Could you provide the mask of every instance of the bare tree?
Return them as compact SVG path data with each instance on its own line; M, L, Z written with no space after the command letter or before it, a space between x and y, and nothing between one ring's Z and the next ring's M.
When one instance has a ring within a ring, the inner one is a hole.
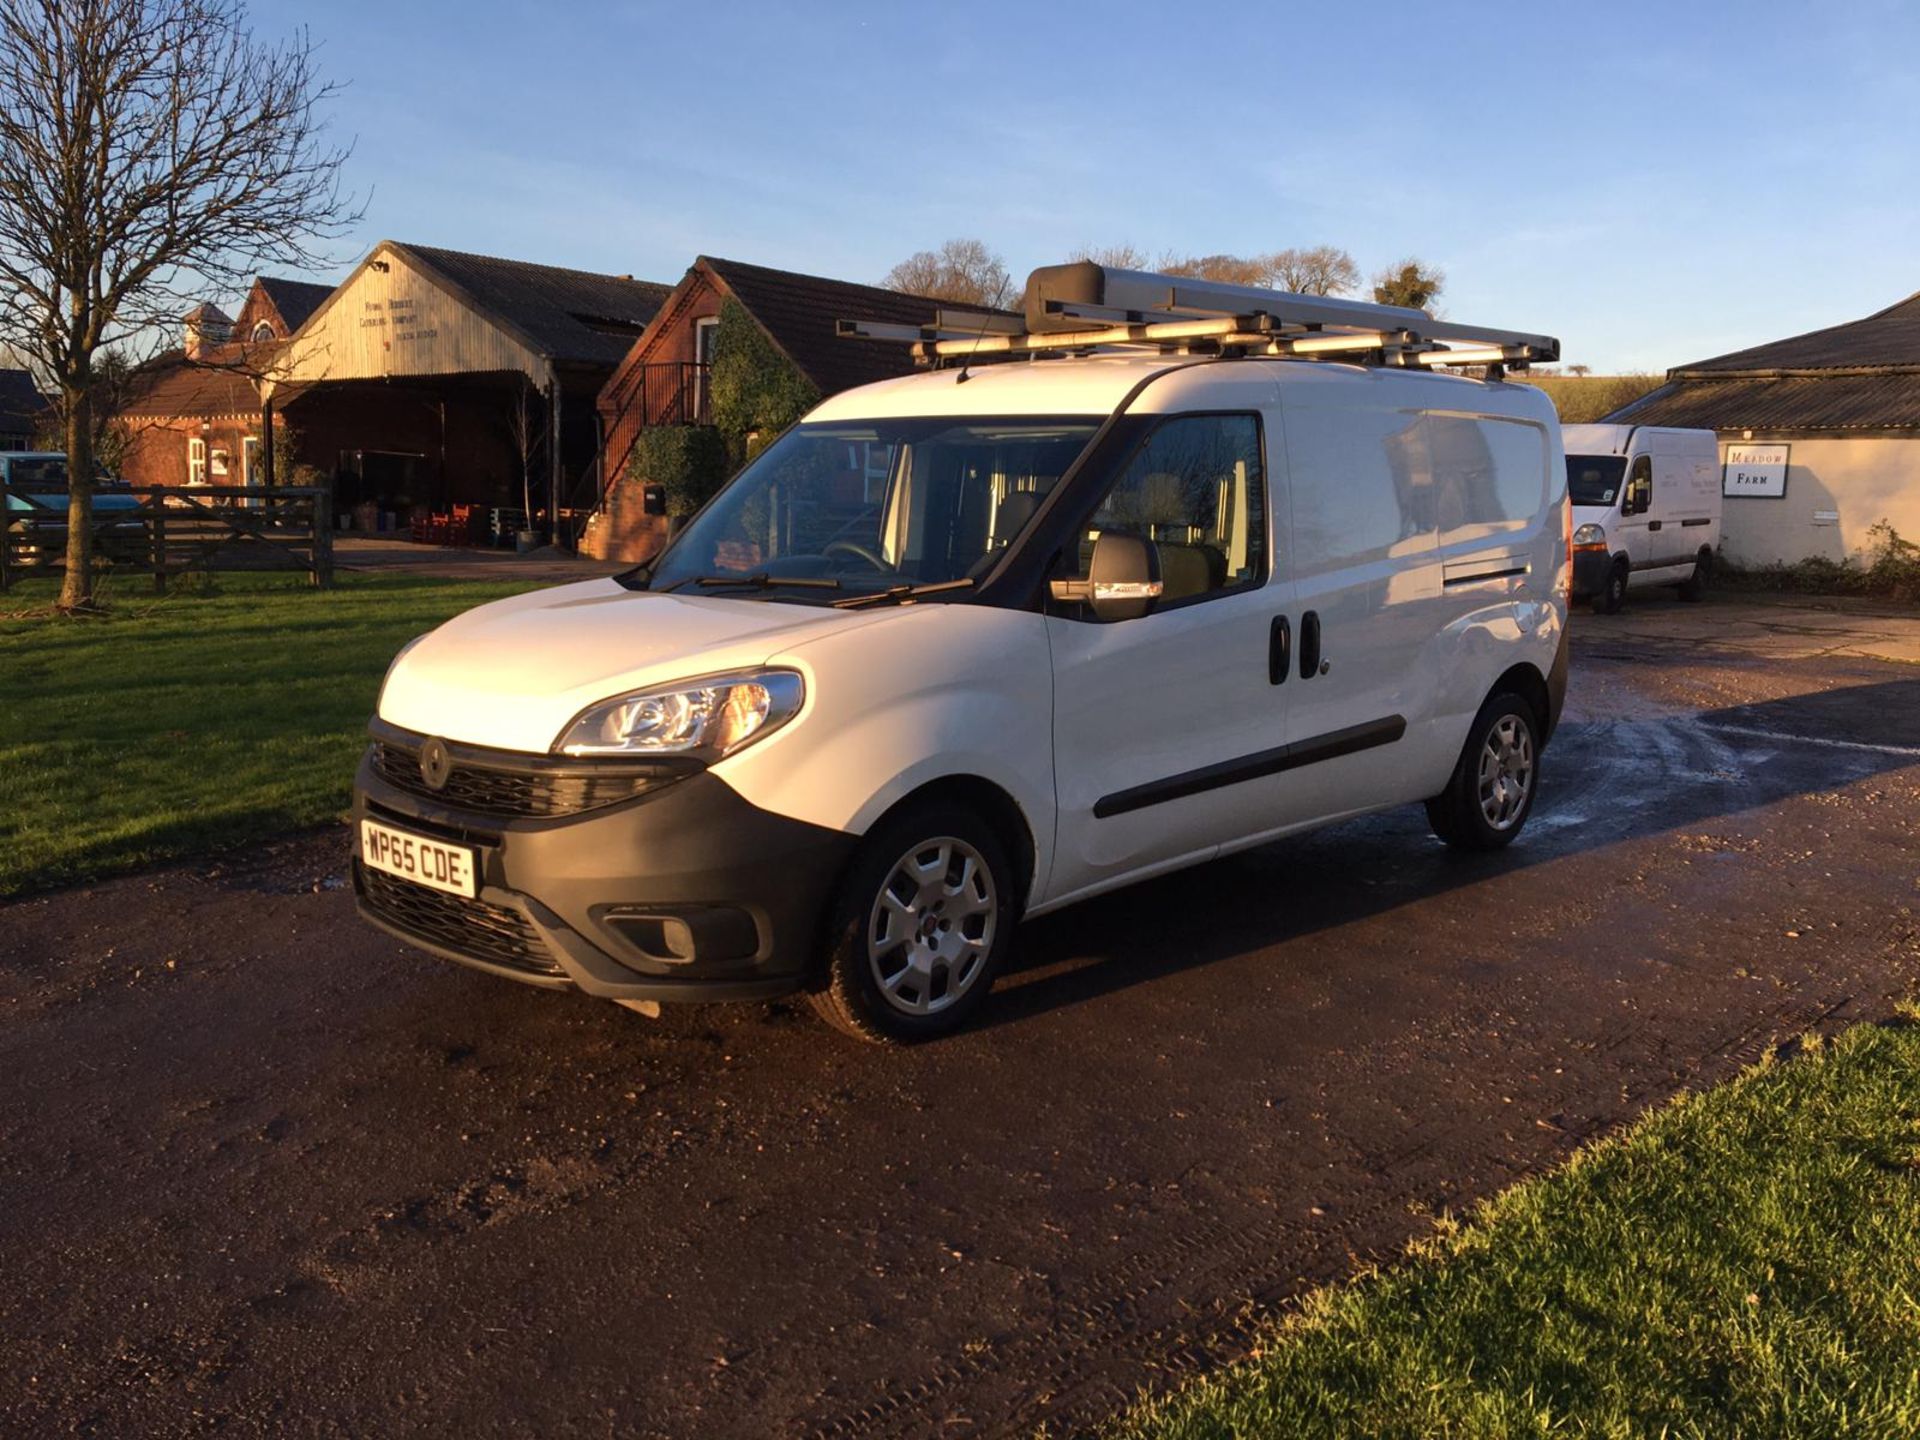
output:
M1435 303L1444 286L1444 275L1442 271L1415 258L1410 257L1385 268L1374 277L1372 288L1375 303L1403 306L1435 313Z
M1003 259L978 239L957 238L946 241L937 251L920 251L893 267L880 282L883 287L958 304L996 305L1005 297L1010 279Z
M533 453L542 435L542 427L538 422L534 402L538 395L531 381L523 375L515 393L514 407L507 414L508 431L516 449L522 474L524 517L522 530L534 529L533 486Z
M1359 286L1359 270L1348 253L1337 247L1324 245L1304 248L1289 248L1247 256L1217 254L1197 257L1163 256L1157 268L1171 274L1306 294L1333 295L1348 293Z
M1282 249L1264 257L1275 288L1295 293L1324 296L1349 294L1359 287L1361 277L1357 266L1349 253L1336 246L1321 245L1311 247Z
M1250 286L1262 286L1267 284L1268 271L1260 258L1220 254L1195 257L1182 257L1170 253L1163 256L1158 267L1162 272L1176 276L1205 279L1223 283Z
M277 45L255 40L241 0L0 0L0 341L26 356L55 391L64 431L71 490L62 609L92 605L91 501L99 356L174 321L192 299L234 293L260 267L274 263L312 270L324 261L314 247L341 234L360 217L337 183L347 151L327 145L321 111L337 90L317 73L314 44L304 33Z
M1149 253L1129 243L1099 247L1083 245L1070 252L1067 258L1071 262L1091 262L1105 267L1125 270L1146 271L1154 269L1154 262Z

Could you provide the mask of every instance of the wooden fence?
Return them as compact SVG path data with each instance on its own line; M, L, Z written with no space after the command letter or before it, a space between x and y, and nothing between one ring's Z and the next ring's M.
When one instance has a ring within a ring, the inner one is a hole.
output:
M164 592L169 576L195 571L305 571L316 587L330 587L333 579L333 520L330 490L321 488L221 486L116 487L109 493L116 501L130 495L139 502L133 507L94 512L92 529L96 562L104 571L151 575L155 591ZM0 591L25 576L62 572L65 568L67 514L65 494L0 485Z

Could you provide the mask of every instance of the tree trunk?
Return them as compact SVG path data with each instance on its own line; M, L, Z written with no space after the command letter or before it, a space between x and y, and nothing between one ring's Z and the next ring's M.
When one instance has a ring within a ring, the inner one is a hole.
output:
M92 530L93 440L90 385L68 381L62 387L69 489L66 558L59 608L68 611L90 608L93 603L93 537Z

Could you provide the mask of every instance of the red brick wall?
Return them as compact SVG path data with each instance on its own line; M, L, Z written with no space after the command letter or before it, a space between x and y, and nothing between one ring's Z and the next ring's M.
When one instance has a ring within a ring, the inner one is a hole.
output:
M130 434L127 454L121 466L121 478L133 485L185 485L188 481L189 440L198 437L206 439L210 460L206 484L243 484L243 439L261 434L258 417L209 419L205 430L199 417L164 421L143 420L132 422L135 427ZM228 474L223 477L211 473L211 452L224 449L228 456Z
M598 407L604 434L604 461L609 479L599 516L582 542L583 550L600 558L639 561L652 557L666 541L666 517L645 515L641 488L628 480L624 469L640 430L654 425L685 422L688 417L676 408L676 402L691 396L683 391L685 376L674 367L696 363L698 321L718 316L724 298L704 271L694 270L599 395Z

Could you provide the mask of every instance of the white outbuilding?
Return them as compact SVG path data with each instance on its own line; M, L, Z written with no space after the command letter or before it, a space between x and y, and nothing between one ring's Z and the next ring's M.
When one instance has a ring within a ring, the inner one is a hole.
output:
M1607 418L1614 422L1713 429L1720 437L1725 510L1722 552L1736 565L1755 566L1819 557L1839 561L1863 550L1870 527L1884 519L1907 539L1920 539L1920 293L1865 318L1672 369L1665 385Z

